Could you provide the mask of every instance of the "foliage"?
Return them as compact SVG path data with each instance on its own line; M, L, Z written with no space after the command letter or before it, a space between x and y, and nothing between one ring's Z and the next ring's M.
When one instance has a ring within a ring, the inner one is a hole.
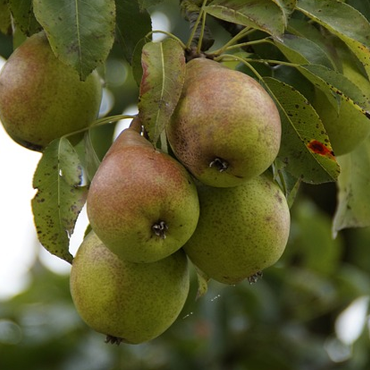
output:
M271 169L290 202L292 213L291 237L285 254L277 265L267 270L257 284L225 287L212 282L197 301L197 284L195 271L193 275L193 290L179 320L163 336L148 344L116 350L101 343L101 337L88 330L74 312L68 291L68 281L45 270L37 263L32 270L32 285L28 291L1 305L2 328L10 334L0 340L0 368L23 367L66 369L136 368L149 369L179 368L240 369L365 369L369 364L369 338L364 329L355 342L345 343L335 329L341 312L357 298L369 296L370 267L366 252L370 238L370 219L368 155L370 142L368 137L351 153L336 157L323 123L312 104L316 90L320 90L337 111L345 105L353 117L370 118L370 91L365 91L343 74L342 61L338 56L339 47L352 56L352 65L368 80L370 75L370 2L361 0L283 0L245 1L227 0L195 1L131 0L115 1L18 1L0 1L0 50L6 57L10 41L16 47L28 36L44 28L55 56L78 71L82 80L97 67L115 101L111 109L103 114L85 134L84 140L77 144L69 142L70 135L53 141L43 154L33 181L38 192L33 201L36 226L43 246L53 254L70 262L69 239L86 196L88 185L112 141L115 123L126 116L121 113L131 104L136 104L145 129L154 145L167 150L164 129L178 101L184 78L186 60L204 55L252 76L262 84L276 102L282 119L283 135L279 155ZM172 25L171 33L152 29L151 16L156 11L167 13ZM126 74L125 83L118 84L114 81ZM151 41L159 33L165 37L162 41ZM39 323L35 332L31 322ZM21 348L23 357L15 354ZM42 292L50 292L48 300Z

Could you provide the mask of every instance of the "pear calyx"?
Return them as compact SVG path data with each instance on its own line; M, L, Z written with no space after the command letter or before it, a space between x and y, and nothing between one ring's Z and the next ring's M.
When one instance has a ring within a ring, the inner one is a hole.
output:
M124 340L121 338L110 335L107 335L105 341L105 343L110 344L116 344L117 346L121 344Z
M163 221L158 221L157 223L153 224L152 229L155 235L161 238L161 239L165 239L166 237L166 232L168 229L168 225Z
M253 284L257 282L259 279L263 277L263 273L262 271L258 271L254 274L253 274L247 278L247 279L249 283L249 284Z
M229 165L229 163L223 159L218 157L215 158L215 159L210 162L209 167L216 167L220 173L228 169Z

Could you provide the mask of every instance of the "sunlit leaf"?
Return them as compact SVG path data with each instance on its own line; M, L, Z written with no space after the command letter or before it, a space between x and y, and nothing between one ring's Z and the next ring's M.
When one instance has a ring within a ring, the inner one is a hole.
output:
M306 15L326 28L345 42L362 63L369 77L370 75L370 24L364 16L354 8L344 2L337 0L298 0L297 8Z
M62 1L46 0L33 0L35 15L45 30L52 48L57 57L62 61L76 69L83 80L98 66L104 62L110 51L114 41L115 21L115 4L114 0L108 0L104 1L96 0L87 1L77 0L66 0Z
M338 204L333 223L333 231L335 235L340 230L353 227L365 227L370 226L370 138L367 138L364 142L357 147L354 151L345 155L338 157L338 161L341 167L341 173L338 179Z
M152 143L156 143L170 118L176 106L181 93L185 75L185 60L184 51L178 41L171 39L167 39L162 42L151 42L144 45L142 53L142 62L143 74L140 87L139 113L141 121L148 133Z
M9 6L15 23L19 28L25 35L29 36L43 29L36 19L34 15L33 8L33 0L21 0L23 1L15 0L9 0Z
M310 183L321 183L335 181L340 171L339 167L333 154L331 146L323 125L316 112L304 96L292 87L282 82L270 77L265 77L264 81L276 100L280 113L282 121L282 142L279 154L280 160L286 164L286 169L296 177L302 179L302 181Z
M69 238L73 232L76 220L85 202L87 193L87 189L81 185L82 170L78 156L73 147L67 139L63 138L53 141L45 150L36 170L33 181L33 187L37 189L37 193L32 201L32 208L36 227L40 243L51 253L69 262L72 262L72 256L69 251Z
M124 0L116 2L116 37L122 49L124 55L128 62L131 63L134 50L138 42L148 34L152 30L151 25L151 20L150 16L146 10L140 11L137 1L127 0Z
M211 15L222 20L262 30L274 36L279 36L284 32L285 22L283 11L277 4L270 0L262 0L258 1L252 0L246 0L242 1L236 0L213 0L210 4L205 7L206 12Z

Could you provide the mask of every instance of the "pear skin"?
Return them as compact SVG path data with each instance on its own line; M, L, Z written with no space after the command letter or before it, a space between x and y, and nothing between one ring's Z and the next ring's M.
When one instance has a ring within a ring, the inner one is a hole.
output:
M166 257L176 251L183 246L195 230L199 216L199 202L196 187L190 175L180 163L170 156L154 148L149 141L129 127L120 134L107 153L97 171L92 181L87 198L87 212L92 228L107 247L123 259L133 262L153 262Z
M185 246L184 249L192 262L208 277L225 284L235 284L247 278L253 280L256 275L279 260L285 249L290 231L290 214L286 199L278 186L266 175L261 175L237 187L223 188L210 187L204 185L198 187L201 211L197 229Z
M6 131L12 139L21 145L29 149L40 151L53 140L62 136L88 127L98 116L101 101L102 89L100 78L96 72L89 75L85 81L81 81L77 72L57 59L53 53L44 32L40 32L27 39L14 51L5 64L0 74L0 119Z
M133 344L143 343L157 337L169 328L178 316L185 303L189 290L189 276L187 259L185 253L181 250L158 262L147 264L138 264L124 261L111 252L99 239L94 232L90 232L79 248L73 261L70 277L70 290L76 309L83 320L96 331L107 335L107 339L112 342L118 343L122 341Z
M205 184L218 187L229 187L236 186L264 172L274 161L279 151L281 138L281 123L279 113L273 100L258 82L249 76L241 72L229 69L212 60L203 58L196 58L187 63L185 80L182 92L177 106L166 129L168 140L174 153L181 163L199 180Z

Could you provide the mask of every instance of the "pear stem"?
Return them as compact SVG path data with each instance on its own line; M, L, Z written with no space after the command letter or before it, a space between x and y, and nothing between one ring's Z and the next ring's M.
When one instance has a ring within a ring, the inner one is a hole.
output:
M251 43L256 43L256 41L260 41L261 40L252 41L240 44L235 44L237 41L251 33L255 31L254 29L244 28L237 34L233 37L224 45L221 48L216 50L211 53L214 55L219 55L223 53L224 51L229 49L248 45Z
M197 47L197 54L199 54L201 53L201 49L204 36L205 25L206 19L206 13L203 13L202 16L202 24L201 31Z
M165 239L166 237L166 232L168 229L168 228L167 224L163 221L158 221L157 223L152 226L152 231L153 229L154 234L162 239Z
M255 40L241 43L228 46L224 48L223 48L222 52L226 50L233 50L231 49L239 48L247 46L256 45L264 43L270 43L268 39L261 39L259 40Z
M142 126L140 118L137 115L131 122L129 126L129 128L138 133L141 134L142 130Z
M166 31L160 30L151 30L147 35L146 33L145 38L150 38L148 37L155 33L160 33L166 35L171 38L179 42L181 46L184 50L187 48L185 44L177 37L171 33Z
M191 47L192 42L195 36L195 34L197 30L201 19L203 18L204 8L207 2L207 0L204 0L198 16L193 28L192 29L189 39L186 45L186 49L190 49ZM204 27L202 29L202 33L201 37L202 38ZM201 38L199 44L198 42L198 48L200 43L201 44Z
M95 121L89 126L85 128L66 134L61 137L62 138L66 138L73 135L84 132L92 128L99 126L116 122L122 119L133 119L137 116L129 115L116 115L114 116L106 117L99 119Z
M256 76L259 80L263 80L263 78L251 64L251 62L254 62L266 64L272 64L283 65L293 67L295 68L300 66L300 64L298 64L287 62L276 60L263 59L259 59L243 58L236 55L228 54L223 54L215 58L216 61L229 60L237 60L239 61L248 67Z

